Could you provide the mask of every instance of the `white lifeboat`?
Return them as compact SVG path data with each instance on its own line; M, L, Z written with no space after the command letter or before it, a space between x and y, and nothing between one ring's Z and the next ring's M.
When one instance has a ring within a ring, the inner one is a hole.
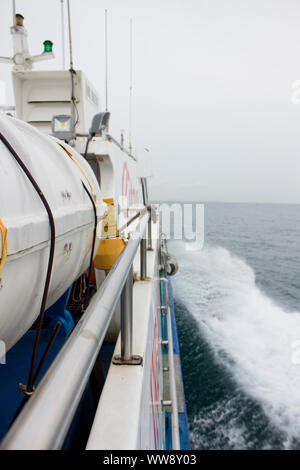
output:
M31 173L45 196L53 214L55 226L55 246L54 261L46 308L52 305L89 266L95 222L93 205L82 183L84 184L95 202L98 222L106 212L106 205L102 201L100 189L92 169L80 154L63 142L46 135L20 120L0 116L0 132L10 144ZM30 327L39 314L48 265L50 244L50 228L48 215L39 196L23 170L4 143L0 139L0 225L1 231L0 256L2 263L0 275L0 340L4 341L7 349L11 348ZM95 253L98 246L98 241L95 247Z

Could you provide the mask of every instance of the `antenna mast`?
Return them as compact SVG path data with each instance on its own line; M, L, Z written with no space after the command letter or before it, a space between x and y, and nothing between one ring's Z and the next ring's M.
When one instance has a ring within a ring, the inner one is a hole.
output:
M107 27L107 10L105 10L105 87L106 105L106 111L108 111L108 46Z
M62 70L65 70L65 44L64 25L64 0L61 0L61 32L62 50Z
M75 82L74 77L76 74L75 70L73 68L72 44L71 27L70 8L70 4L69 0L67 0L68 23L69 43L70 62L70 66L69 70L71 75L71 92L72 110L72 114L74 125L74 131L76 131L76 127L78 120L79 117L78 112L76 105L75 88ZM77 113L77 118L75 121L75 113Z
M73 66L72 49L72 45L71 28L70 10L70 4L69 0L67 0L68 19L68 26L69 40L69 44L70 62L70 70L73 70Z
M15 0L12 0L12 6L13 22L13 26L16 26L16 7Z
M132 138L131 134L132 130L132 17L130 20L130 76L129 95L129 152L131 155L132 151Z

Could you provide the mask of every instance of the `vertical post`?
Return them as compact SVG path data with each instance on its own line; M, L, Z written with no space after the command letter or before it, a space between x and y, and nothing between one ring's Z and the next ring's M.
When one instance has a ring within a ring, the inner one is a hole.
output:
M144 235L140 243L140 279L142 280L146 280L147 276L147 260L146 243L146 239Z
M13 26L16 26L16 9L15 0L13 0L12 3L12 8L13 22Z
M148 248L146 248L150 251L152 251L152 219L151 215L152 216L151 212L152 210L151 206L148 206L149 215L148 224Z
M62 70L65 70L65 42L64 23L64 0L61 0L61 32L62 50Z
M105 8L105 97L106 107L106 111L108 111L108 45L107 26L107 11Z
M121 294L121 361L129 361L132 357L132 327L133 323L132 316L132 301L133 279L133 272L132 265Z
M129 96L129 153L132 154L132 17L130 20L130 67L130 71Z
M68 21L68 25L69 41L69 45L70 63L70 70L73 70L73 60L72 47L72 43L71 26L70 8L70 5L69 0L67 0L67 5Z
M162 257L162 243L161 232L159 232L159 263L161 267L160 269L164 269L164 265Z

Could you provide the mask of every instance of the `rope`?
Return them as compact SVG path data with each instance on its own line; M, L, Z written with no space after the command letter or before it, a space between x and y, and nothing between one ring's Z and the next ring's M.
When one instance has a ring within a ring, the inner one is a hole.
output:
M99 201L96 193L94 190L93 186L88 177L83 169L77 161L73 156L71 152L62 145L62 143L58 142L57 142L59 146L63 149L76 165L79 169L83 175L87 182L91 190L93 197L95 203L99 204Z
M83 274L80 278L75 281L72 288L72 293L71 297L73 302L76 303L82 303L82 302L84 299L83 294L86 289L85 290L84 284L85 278L85 274Z
M87 285L87 289L85 294L84 309L87 307L89 299L89 293L91 276L93 261L94 252L96 239L97 223L97 216L95 203L93 199L83 181L82 180L82 184L91 202L93 207L94 217L94 222L93 239L92 244L90 261L88 275Z

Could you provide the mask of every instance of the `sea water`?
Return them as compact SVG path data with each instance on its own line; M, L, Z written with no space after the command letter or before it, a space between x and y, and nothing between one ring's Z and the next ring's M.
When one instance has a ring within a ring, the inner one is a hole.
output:
M175 305L190 433L191 447L195 449L300 449L300 205L292 205L207 203L205 207L205 240L204 247L182 241L169 241L169 251L176 255L179 263L179 272L173 279Z

